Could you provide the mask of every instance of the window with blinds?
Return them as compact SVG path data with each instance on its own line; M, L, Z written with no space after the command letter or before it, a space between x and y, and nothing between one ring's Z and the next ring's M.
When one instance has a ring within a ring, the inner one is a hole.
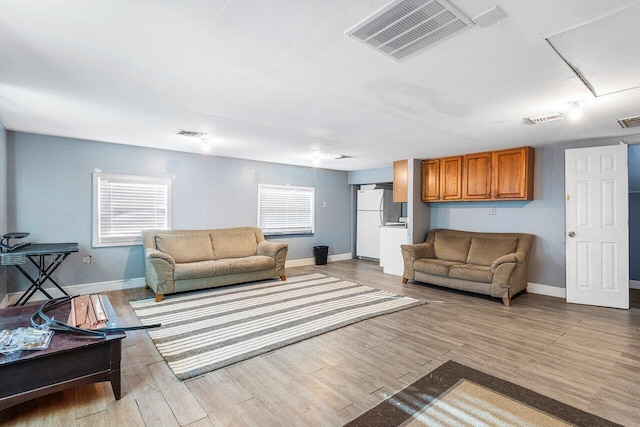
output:
M292 234L310 234L314 232L314 188L270 185L259 184L258 189L258 225L265 235Z
M171 196L172 180L168 178L160 178L99 173L93 173L93 247L137 245L142 243L141 231L145 229L171 229Z

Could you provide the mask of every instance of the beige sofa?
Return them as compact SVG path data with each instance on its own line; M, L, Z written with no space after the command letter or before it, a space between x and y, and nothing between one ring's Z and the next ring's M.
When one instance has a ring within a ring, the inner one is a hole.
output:
M164 295L179 292L234 284L278 277L282 280L286 280L284 267L288 248L287 244L266 241L261 230L255 227L234 228L213 230L142 230L143 243L145 252L145 275L146 285L156 293L156 301L161 301Z
M512 296L522 291L526 293L528 256L535 235L520 233L487 233L440 229L430 230L424 243L401 246L404 263L403 283L413 280L502 298L504 305L510 306Z

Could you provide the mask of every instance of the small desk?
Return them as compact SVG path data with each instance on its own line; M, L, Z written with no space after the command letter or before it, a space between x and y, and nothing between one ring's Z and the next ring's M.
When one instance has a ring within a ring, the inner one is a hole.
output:
M41 244L34 243L18 248L12 251L0 253L0 257L6 258L2 263L4 265L12 265L16 268L31 282L31 285L14 305L24 305L38 290L44 294L49 300L54 298L42 287L47 280L51 282L65 295L70 296L51 276L55 271L67 257L71 252L78 252L78 243L57 243ZM37 277L31 275L20 265L27 261L26 258L38 269L38 273ZM46 256L51 256L52 258L47 260Z
M0 376L2 384L0 388L0 410L37 397L82 385L110 380L116 401L121 398L121 374L120 370L122 347L122 339L126 337L125 332L109 333L106 338L88 338L82 335L65 332L56 331L47 350L24 350L6 354L0 354ZM30 326L30 316L40 308L40 303L0 309L0 329L13 329L23 326ZM103 304L108 317L108 328L120 327L118 319L107 297L103 295ZM48 314L58 319L67 319L71 306L70 302L52 310Z

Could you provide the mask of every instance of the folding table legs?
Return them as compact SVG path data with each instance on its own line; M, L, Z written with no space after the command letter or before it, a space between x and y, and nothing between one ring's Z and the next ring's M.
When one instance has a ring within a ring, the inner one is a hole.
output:
M35 255L27 255L28 259L38 268L38 277L34 279L21 265L14 265L31 283L31 285L14 305L24 305L38 290L44 294L49 300L54 298L42 287L47 280L51 282L66 296L70 296L51 276L69 254L70 253L61 253L54 255L54 259L47 266L45 258L48 255L37 255L38 261L34 260Z

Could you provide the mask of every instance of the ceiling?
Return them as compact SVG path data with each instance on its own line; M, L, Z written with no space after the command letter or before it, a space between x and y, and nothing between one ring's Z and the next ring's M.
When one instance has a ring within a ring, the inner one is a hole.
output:
M175 135L181 129L206 133L213 155L343 170L356 170L391 166L393 159L436 157L526 145L538 146L591 138L626 137L640 133L640 128L622 129L616 119L640 115L640 25L640 3L627 0L553 0L523 1L449 0L471 19L499 5L507 17L485 28L474 26L398 63L345 35L347 31L388 4L389 0L259 1L219 0L92 0L18 0L0 2L0 119L9 130L201 153L201 139ZM522 118L557 112L567 113L571 101L580 101L584 119L531 125ZM331 159L338 155L354 156L343 160Z

